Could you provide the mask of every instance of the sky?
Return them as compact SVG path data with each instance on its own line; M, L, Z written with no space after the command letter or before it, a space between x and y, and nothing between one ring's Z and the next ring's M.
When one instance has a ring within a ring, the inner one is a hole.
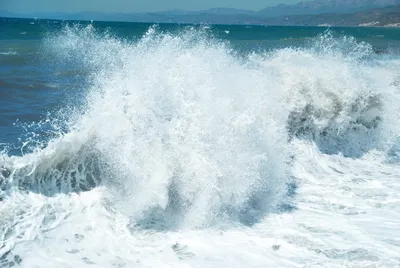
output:
M214 0L141 0L57 0L0 0L0 10L25 13L38 12L53 12L57 11L66 12L89 11L118 12L146 12L171 10L175 9L192 10L198 10L219 7L235 8L251 10L259 10L266 7L282 3L290 4L298 2L302 0Z

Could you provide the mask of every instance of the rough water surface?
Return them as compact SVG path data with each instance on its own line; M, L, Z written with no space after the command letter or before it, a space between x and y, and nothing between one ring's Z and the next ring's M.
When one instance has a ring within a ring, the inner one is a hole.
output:
M2 19L6 35L1 37L0 65L0 131L0 267L269 267L400 267L400 187L399 174L400 62L397 29L350 29L292 28L288 27L200 26L169 25L72 23Z

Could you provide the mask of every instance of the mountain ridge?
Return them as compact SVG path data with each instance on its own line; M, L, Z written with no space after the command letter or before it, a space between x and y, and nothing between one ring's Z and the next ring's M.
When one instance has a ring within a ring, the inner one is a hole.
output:
M282 4L266 8L259 11L259 13L269 17L274 17L292 15L311 15L327 13L333 13L340 14L353 13L376 8L381 8L395 5L400 4L400 0L316 0L312 1L305 1L290 5Z
M282 4L257 11L252 11L230 8L214 8L197 11L173 10L158 12L126 13L109 13L93 11L85 11L73 13L56 12L50 13L40 12L29 14L15 14L5 11L0 11L0 16L9 17L22 17L69 20L123 21L132 22L178 23L198 23L221 24L251 24L274 25L306 25L313 26L320 25L343 26L376 26L395 25L400 23L400 0L315 0L289 5ZM283 10L285 6L291 8L286 8L286 13L282 14L279 10ZM354 12L350 12L355 5L359 10ZM399 3L396 5L391 5L384 7L380 7L391 3ZM266 13L274 12L275 16L271 16ZM341 7L334 12L328 11ZM309 13L302 15L307 9ZM296 12L291 12L296 9Z

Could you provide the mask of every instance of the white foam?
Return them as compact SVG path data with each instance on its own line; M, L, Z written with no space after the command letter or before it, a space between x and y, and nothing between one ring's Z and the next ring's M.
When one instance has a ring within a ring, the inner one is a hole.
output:
M18 55L18 53L14 51L8 51L6 52L0 52L0 55L8 55L6 56L11 55Z
M397 62L376 59L368 45L358 45L352 38L334 39L328 34L319 38L306 49L285 49L263 54L239 56L226 45L197 30L183 31L179 34L160 34L154 27L136 43L122 41L109 35L100 35L90 26L84 29L66 28L64 32L47 40L46 50L61 61L70 61L80 67L92 70L85 106L68 114L69 132L52 141L46 148L21 157L2 156L4 165L12 172L7 178L7 187L0 211L3 242L0 255L8 251L7 260L19 253L22 267L131 267L269 267L361 267L365 266L396 267L400 261L396 254L400 246L398 226L400 220L398 166L387 162L386 153L395 144L399 131L396 121L399 115ZM287 201L286 188L292 175L297 185L293 210L280 210L278 206ZM83 185L88 188L72 187L71 181L78 176L80 181L88 180L87 175L102 181ZM25 191L18 190L21 181L26 183ZM374 128L370 126L377 117L381 118ZM40 179L33 188L32 179Z

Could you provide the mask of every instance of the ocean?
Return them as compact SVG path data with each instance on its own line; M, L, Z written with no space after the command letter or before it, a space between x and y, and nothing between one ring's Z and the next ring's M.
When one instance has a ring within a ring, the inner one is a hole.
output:
M400 267L400 29L390 28L287 27L239 25L194 25L67 21L0 18L0 267L231 267L326 267L333 268Z

